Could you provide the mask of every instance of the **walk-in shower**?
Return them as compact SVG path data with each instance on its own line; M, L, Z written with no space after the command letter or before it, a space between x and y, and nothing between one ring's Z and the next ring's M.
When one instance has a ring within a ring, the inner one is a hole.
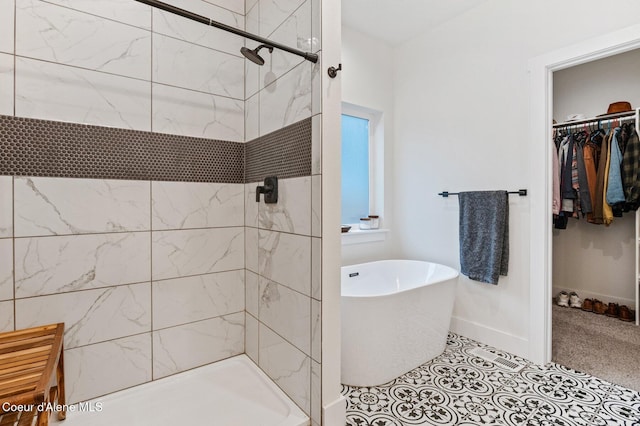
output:
M238 29L191 12L156 0L135 0L151 6L183 17L194 21L226 31L261 43L256 49L252 50L245 47L241 47L241 52L246 58L259 65L264 65L264 59L258 55L258 51L264 47L268 48L271 53L274 48L281 50L300 56L313 63L318 62L318 55L314 53L301 51L256 35Z

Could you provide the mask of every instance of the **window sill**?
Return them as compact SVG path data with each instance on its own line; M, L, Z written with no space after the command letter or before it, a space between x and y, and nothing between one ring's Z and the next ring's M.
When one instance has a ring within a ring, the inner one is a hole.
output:
M384 241L390 229L380 229L366 230L354 229L352 228L349 232L341 234L342 241L342 245L346 245L366 243Z

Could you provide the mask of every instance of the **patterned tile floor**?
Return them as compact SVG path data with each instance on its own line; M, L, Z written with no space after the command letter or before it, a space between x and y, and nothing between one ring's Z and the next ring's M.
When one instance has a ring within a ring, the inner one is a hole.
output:
M342 392L347 400L347 426L456 425L531 425L535 426L612 425L640 425L640 393L552 363L545 367L540 367L521 358L495 349L450 332L445 352L433 360L390 382L376 387L354 387L343 385ZM475 347L479 347L513 361L527 365L518 374L469 353Z

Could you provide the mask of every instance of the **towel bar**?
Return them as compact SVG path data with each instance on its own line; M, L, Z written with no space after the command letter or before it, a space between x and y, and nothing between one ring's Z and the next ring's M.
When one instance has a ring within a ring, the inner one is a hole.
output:
M508 194L517 194L520 196L526 196L527 194L527 189L520 189L517 191L508 191ZM446 191L444 191L437 194L443 197L447 197L451 195L458 195L459 193L450 192Z

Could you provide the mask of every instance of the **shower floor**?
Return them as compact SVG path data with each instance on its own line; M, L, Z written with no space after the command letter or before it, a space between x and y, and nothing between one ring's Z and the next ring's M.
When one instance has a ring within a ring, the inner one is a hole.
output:
M384 385L375 387L357 387L343 386L342 392L347 400L347 426L464 425L561 425L566 426L589 425L640 425L640 393L553 363L542 368L522 358L495 349L450 332L445 352L435 359ZM513 372L476 356L471 352L478 347L525 366L520 372Z
M51 416L51 424L63 426L110 426L114 425L131 426L162 426L210 424L220 426L298 426L307 425L309 421L308 417L244 354L232 358L91 400L86 406L94 410L68 412L66 421L58 422L55 415Z

